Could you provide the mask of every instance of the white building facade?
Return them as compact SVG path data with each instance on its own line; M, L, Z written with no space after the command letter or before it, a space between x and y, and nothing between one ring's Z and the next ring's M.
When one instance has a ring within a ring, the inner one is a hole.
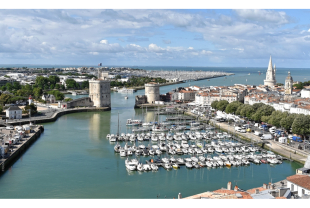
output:
M10 119L21 119L22 117L22 109L21 109L17 106L13 106L9 107L6 111L6 117Z

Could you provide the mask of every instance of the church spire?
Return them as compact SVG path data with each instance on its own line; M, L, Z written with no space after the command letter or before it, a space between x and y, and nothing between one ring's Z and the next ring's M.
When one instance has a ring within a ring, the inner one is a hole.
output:
M267 71L272 71L273 70L272 65L272 59L270 54L270 59Z

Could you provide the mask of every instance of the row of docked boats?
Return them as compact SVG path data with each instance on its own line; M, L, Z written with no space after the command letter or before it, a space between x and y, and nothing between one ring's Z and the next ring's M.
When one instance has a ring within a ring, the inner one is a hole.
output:
M198 131L190 131L188 132L182 132L172 133L170 132L166 133L162 132L158 134L154 133L142 133L138 134L134 133L121 133L120 135L114 134L107 134L106 138L111 142L122 141L128 141L132 142L139 141L150 141L154 142L165 141L173 141L171 140L179 141L186 140L184 141L191 140L201 140L228 139L233 137L229 134L225 132L221 133L221 132L218 133L211 131L202 132Z

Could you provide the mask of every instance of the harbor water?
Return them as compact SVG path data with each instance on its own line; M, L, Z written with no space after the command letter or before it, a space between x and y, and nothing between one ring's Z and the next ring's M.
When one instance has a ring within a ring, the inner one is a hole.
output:
M295 162L285 161L281 164L276 165L264 164L258 165L252 164L248 166L213 168L187 169L182 165L180 169L167 171L162 168L155 172L137 172L129 173L124 166L125 159L115 153L113 148L115 144L111 144L106 138L107 133L117 133L118 121L118 113L120 120L120 132L131 132L125 125L127 118L142 119L146 122L158 119L151 110L142 114L142 109L134 109L134 95L144 94L144 89L132 94L128 94L129 99L125 101L124 94L112 92L112 110L108 112L89 112L64 115L53 122L44 124L45 130L38 140L6 171L0 175L0 198L154 198L177 198L178 193L182 193L183 197L226 187L228 181L244 190L260 186L264 183L280 181L291 175L295 174L295 170L303 165ZM253 72L238 73L226 79L222 77L213 79L161 87L159 92L164 93L178 86L196 85L200 86L217 85L230 85L234 83L248 84L246 83L261 84L266 75L256 75L252 77ZM277 75L277 81L283 83L287 72ZM141 157L137 159L142 162L153 157ZM161 114L158 120L164 120L166 116ZM309 77L301 73L300 78ZM293 71L290 72L296 81ZM76 99L81 96L71 96ZM124 146L124 141L120 144Z

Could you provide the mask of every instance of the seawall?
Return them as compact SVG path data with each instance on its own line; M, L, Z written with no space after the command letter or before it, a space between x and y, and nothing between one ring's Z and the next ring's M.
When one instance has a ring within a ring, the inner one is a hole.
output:
M15 148L13 152L8 153L9 155L7 158L3 159L0 160L1 161L0 165L1 169L1 171L4 171L20 157L31 145L34 142L39 138L41 134L44 130L44 127L41 125L37 125L33 130L33 132L28 134L27 137L21 139L18 143L14 145Z

